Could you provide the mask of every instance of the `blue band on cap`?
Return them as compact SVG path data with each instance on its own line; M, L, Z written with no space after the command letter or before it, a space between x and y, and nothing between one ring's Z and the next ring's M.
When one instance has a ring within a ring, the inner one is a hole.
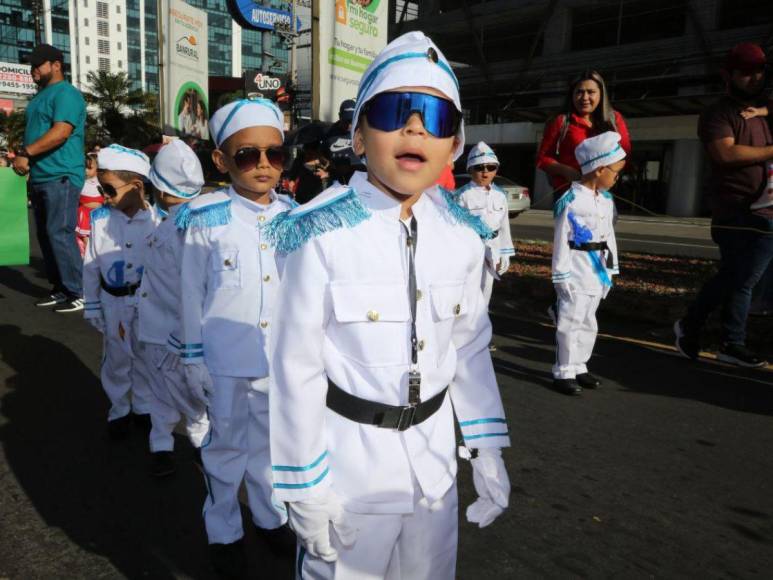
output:
M612 155L621 149L619 142L615 149L610 151L593 158L581 164L581 168L594 162L604 158Z
M244 99L237 102L237 103L229 113L226 118L216 137L216 145L219 147L222 142L222 137L226 129L239 109L248 104L254 104L266 107L274 113L281 125L282 120L278 114L275 106L272 101L265 99Z
M164 185L170 189L169 193L172 193L180 197L188 199L194 197L200 193L200 189L193 193L186 193L176 188L153 167L151 169L151 174L157 177Z
M413 58L420 58L427 59L427 52L411 52L393 56L387 59L372 70L366 78L361 82L356 101L358 109L361 105L361 98L373 83L378 75L386 66L402 60ZM448 65L444 62L439 60L436 64L442 68L450 77L453 81L458 91L460 85L455 75Z
M111 144L106 148L129 154L139 158L146 162L148 161L147 157L142 153L136 150L124 147L120 145L116 144Z

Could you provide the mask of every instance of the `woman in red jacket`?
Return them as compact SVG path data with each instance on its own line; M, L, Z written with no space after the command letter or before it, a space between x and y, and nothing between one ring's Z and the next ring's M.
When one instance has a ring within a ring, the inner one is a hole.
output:
M561 197L572 182L582 177L574 153L576 147L587 138L609 131L617 131L621 136L621 145L628 155L631 150L629 134L623 116L611 107L603 78L597 71L588 70L581 74L571 83L564 112L549 120L546 124L543 138L538 151L536 165L546 173L554 190L553 195L554 201Z

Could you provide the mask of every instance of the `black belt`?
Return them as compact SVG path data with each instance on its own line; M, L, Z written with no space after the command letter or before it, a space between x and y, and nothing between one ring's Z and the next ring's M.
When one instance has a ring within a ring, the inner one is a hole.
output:
M131 284L127 284L121 287L109 286L101 275L100 277L100 285L102 289L113 296L118 297L133 296L136 292L140 285L140 283Z
M422 423L440 409L448 389L447 387L428 400L412 406L395 406L371 401L349 394L328 379L328 389L326 403L328 408L340 415L355 422L372 425L382 428L404 431L413 425Z
M590 252L593 251L600 251L604 252L603 257L606 266L611 269L614 269L615 265L615 258L606 241L596 242L575 243L573 240L568 242L570 248L574 250Z

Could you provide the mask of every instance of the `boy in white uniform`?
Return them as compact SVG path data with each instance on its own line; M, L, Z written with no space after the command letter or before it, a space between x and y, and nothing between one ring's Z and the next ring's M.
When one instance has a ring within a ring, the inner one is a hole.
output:
M595 314L601 299L606 297L612 285L612 276L619 274L617 246L614 231L614 201L608 191L616 182L625 164L625 152L619 144L620 134L613 132L606 133L587 139L576 148L575 154L583 174L559 200L554 208L555 226L552 266L552 278L558 297L557 344L556 361L553 367L554 385L559 391L569 395L580 395L583 388L598 388L601 382L589 372L586 364L592 353L598 330Z
M381 578L454 578L457 546L457 506L454 410L467 446L480 455L472 461L478 499L467 511L468 520L487 526L508 504L509 484L500 449L509 445L509 436L488 347L491 328L480 287L485 246L481 238L493 234L481 221L456 203L452 194L433 185L445 166L463 151L463 130L457 80L435 45L419 31L394 39L371 63L360 84L352 128L355 154L367 157L368 173L355 173L348 186L335 186L273 222L269 229L285 258L272 345L273 359L270 403L272 467L277 498L288 503L290 525L299 537L298 576L305 578L370 579Z
M493 182L499 167L498 159L493 150L485 143L481 141L468 154L467 169L472 179L466 185L458 189L455 194L461 206L469 209L472 214L480 217L487 226L495 233L495 237L486 242L487 252L481 287L488 307L493 289L493 282L508 271L511 257L515 255L510 228L507 194Z
M279 213L296 205L290 198L274 193L286 158L283 143L283 115L272 101L261 99L235 101L216 111L209 124L217 148L212 158L220 172L230 174L231 187L202 196L183 206L175 218L179 228L185 231L182 264L182 330L179 347L189 387L197 392L206 392L209 402L210 433L202 446L202 460L209 492L204 507L204 517L214 565L223 574L240 575L245 570L242 519L238 497L240 485L245 483L252 520L274 551L290 550L295 540L286 525L287 515L283 505L273 500L268 435L268 391L269 363L268 340L273 327L272 317L279 283L273 248L266 241L265 226Z
M111 438L116 439L126 436L130 425L130 412L145 416L150 412L152 395L148 370L138 352L136 293L142 279L144 241L156 227L156 217L144 200L143 178L148 176L150 164L145 153L117 145L112 145L101 150L98 155L98 169L99 189L107 204L91 212L91 232L84 261L84 318L104 335L103 347L104 351L100 374L102 385L111 403L108 419L108 428Z
M150 411L152 426L150 434L150 448L152 456L152 473L158 478L175 472L172 453L174 446L173 430L183 414L190 443L198 450L209 427L206 412L206 399L202 393L191 393L188 389L179 356L180 298L180 267L182 256L183 234L176 229L174 219L182 204L197 197L205 183L200 162L191 148L180 140L175 140L162 148L154 160L149 177L155 189L156 203L160 213L167 215L146 242L145 269L139 292L139 327L140 349L148 367L152 372L150 385L154 395Z

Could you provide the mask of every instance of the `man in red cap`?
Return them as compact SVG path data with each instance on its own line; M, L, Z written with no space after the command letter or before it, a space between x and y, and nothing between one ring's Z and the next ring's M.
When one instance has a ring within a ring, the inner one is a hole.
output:
M741 366L758 367L767 363L745 346L746 326L752 291L773 258L773 206L758 207L755 203L767 185L766 165L773 159L773 136L766 117L743 118L741 113L746 107L763 105L767 61L762 49L754 43L740 43L728 53L722 72L727 94L703 112L699 119L698 133L711 163L712 176L708 186L712 209L712 238L720 249L720 264L718 273L705 284L683 318L674 323L677 349L686 357L697 360L700 348L700 331L711 312L721 305L722 330L721 343L718 359Z

